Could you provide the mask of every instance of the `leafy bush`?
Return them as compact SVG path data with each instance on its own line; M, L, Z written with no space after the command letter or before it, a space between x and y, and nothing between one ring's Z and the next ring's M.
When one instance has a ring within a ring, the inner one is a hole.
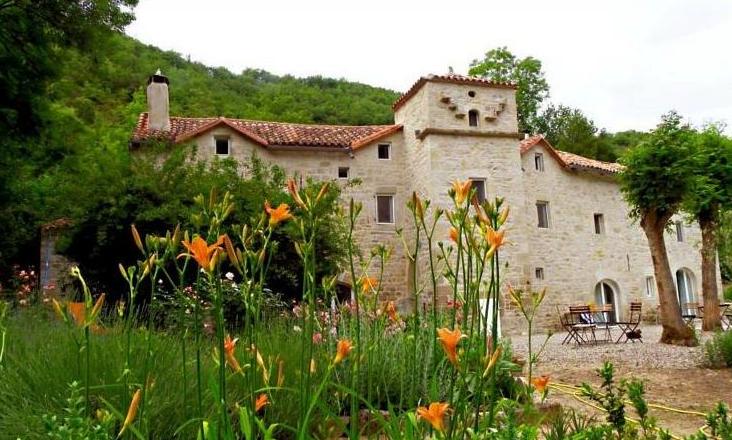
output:
M724 300L727 301L732 301L732 285L728 285L724 290Z
M707 362L711 367L732 367L732 331L717 332L712 339L706 342L704 349Z

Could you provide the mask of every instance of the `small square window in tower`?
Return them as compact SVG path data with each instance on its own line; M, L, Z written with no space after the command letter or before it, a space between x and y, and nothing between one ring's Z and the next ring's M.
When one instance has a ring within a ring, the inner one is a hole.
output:
M477 178L471 178L471 184L479 203L482 203L486 198L485 179Z
M679 242L683 242L684 240L684 234L683 223L680 221L676 221L678 222L675 222L676 235L678 243Z
M544 278L544 270L542 267L539 267L535 268L535 278L539 280L543 280Z
M377 223L392 224L394 223L394 211L393 195L376 195L377 213Z
M215 140L215 154L221 156L225 156L230 154L230 139L227 137L216 137Z
M382 160L386 160L390 159L390 150L391 145L389 144L379 144L378 147L378 159Z
M537 224L539 228L549 228L549 222L550 218L549 215L549 203L545 201L537 201L536 203L538 220L538 224Z
M544 170L544 162L543 153L535 153L535 167L536 171L543 172Z
M472 127L477 127L478 125L479 118L479 114L477 110L471 110L468 112L468 116L469 126Z
M338 178L341 179L348 179L349 177L349 167L338 167Z
M597 214L594 214L594 221L595 233L598 234L604 234L605 230L604 223L604 218L603 214L599 213L595 213Z

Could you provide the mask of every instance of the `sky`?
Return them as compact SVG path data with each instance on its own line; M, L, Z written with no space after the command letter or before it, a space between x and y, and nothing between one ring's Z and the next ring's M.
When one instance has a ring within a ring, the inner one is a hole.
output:
M711 121L732 121L732 0L545 1L515 0L452 1L350 0L204 0L141 0L135 11L137 19L126 29L128 34L148 44L174 51L210 66L223 66L236 73L246 68L263 69L278 75L310 76L319 75L350 80L404 92L421 76L431 73L446 73L451 66L456 73L467 73L470 62L492 48L505 46L519 57L531 56L541 60L550 88L549 102L580 108L600 127L613 132L632 129L646 130L655 126L662 114L674 108L696 126Z

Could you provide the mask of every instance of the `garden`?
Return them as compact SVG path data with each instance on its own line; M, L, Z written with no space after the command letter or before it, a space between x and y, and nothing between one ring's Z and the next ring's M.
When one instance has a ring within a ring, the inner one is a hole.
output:
M659 424L655 415L664 406L649 402L646 393L656 393L640 375L626 374L621 380L612 360L598 358L575 376L552 366L552 357L543 358L552 338L525 337L521 341L498 337L499 303L509 300L530 326L547 293L517 289L501 281L501 249L507 242L508 206L499 198L479 205L469 182L455 182L449 190L454 205L445 211L414 194L408 204L412 222L410 235L400 233L408 257L416 263L420 257L431 270L423 281L413 269L414 291L409 294L418 311L421 291L431 292L430 307L421 313L401 314L392 300L382 298L383 268L392 250L382 245L360 250L353 235L362 207L353 201L341 210L324 208L333 198L329 183L298 185L289 179L287 199L275 206L266 200L262 211L242 226L231 223L237 200L229 193L196 196L189 228L174 227L164 234L147 234L131 224L129 239L137 251L137 261L118 264L124 294L99 292L78 267L71 268L69 285L76 293L58 299L21 283L18 287L21 300L0 304L0 432L10 438L102 439L119 438L274 439L384 438L569 439L683 438ZM338 271L324 272L317 237L324 224L344 224L345 265L352 288L344 298L338 291ZM698 427L686 435L693 439L732 439L732 423L726 402L707 401L703 410L665 409L696 417ZM294 301L270 291L267 281L277 254L290 244L298 261L300 292ZM731 365L732 338L729 331L708 337L704 351L709 364L722 367ZM438 308L438 283L451 286L446 308ZM718 388L730 390L729 370L720 370ZM451 224L448 238L434 235L440 220ZM280 233L284 227L292 232L290 243ZM35 273L23 272L28 283ZM486 297L491 307L480 307Z

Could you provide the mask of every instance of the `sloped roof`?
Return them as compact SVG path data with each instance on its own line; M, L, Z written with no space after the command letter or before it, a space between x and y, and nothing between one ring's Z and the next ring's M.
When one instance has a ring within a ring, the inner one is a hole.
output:
M227 126L254 142L266 147L273 146L317 147L339 149L357 149L400 130L402 125L339 126L331 125L299 124L227 118L196 118L170 117L170 131L150 130L148 123L148 113L142 113L139 117L132 138L132 142L143 142L147 140L163 140L175 143L184 142L221 125Z
M414 95L415 95L422 86L428 82L436 82L462 84L488 87L516 89L516 85L509 82L500 82L494 81L484 78L461 75L450 73L451 74L439 75L431 74L420 78L410 89L399 97L391 107L395 111L410 99Z
M617 163L606 162L588 158L568 152L557 150L541 135L536 135L520 141L520 149L521 155L525 154L535 146L541 143L558 162L564 167L569 169L591 171L597 172L601 174L616 174L621 172L625 168Z

